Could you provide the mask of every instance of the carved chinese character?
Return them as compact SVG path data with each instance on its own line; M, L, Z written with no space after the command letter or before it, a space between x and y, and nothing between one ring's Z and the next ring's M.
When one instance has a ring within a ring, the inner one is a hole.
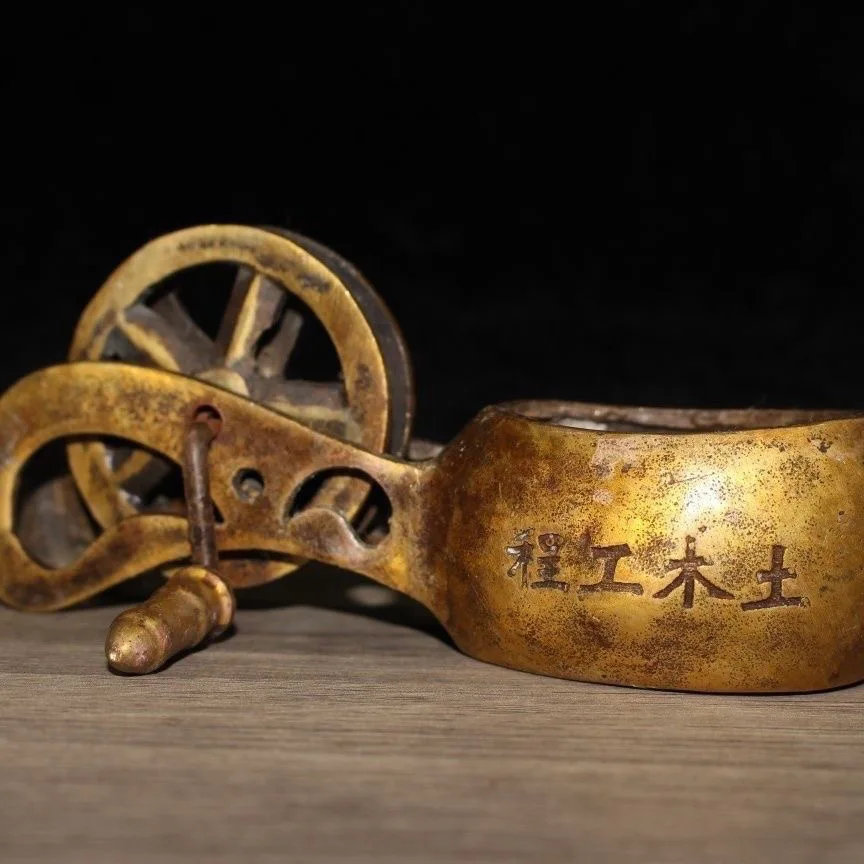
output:
M521 587L528 587L528 569L533 560L534 543L529 542L533 534L533 527L518 532L511 545L506 548L507 554L516 558L507 572L508 576L515 577L517 573L521 573Z
M681 570L680 574L667 586L654 594L654 598L662 599L667 597L674 591L683 585L683 608L689 609L693 607L695 588L695 583L699 582L706 590L711 597L718 599L734 599L733 595L713 583L700 573L698 567L712 566L712 562L704 557L696 555L695 544L695 538L688 536L686 540L686 550L684 559L670 560L667 565L666 572Z
M741 603L743 611L789 606L801 606L806 605L806 598L799 596L783 596L783 581L791 579L797 579L797 574L784 567L785 547L781 545L772 545L772 566L769 571L757 571L757 580L761 583L770 583L771 587L769 594L766 598L756 601Z
M596 560L603 560L603 575L600 581L580 586L579 592L595 592L606 591L631 593L635 595L643 595L643 586L637 583L618 582L615 578L615 572L619 560L632 554L628 544L620 544L603 547L591 547L592 557Z
M531 589L557 589L565 592L569 590L568 582L554 579L560 572L560 550L566 540L562 535L554 533L546 533L538 536L538 543L543 554L537 557L539 581L531 582Z

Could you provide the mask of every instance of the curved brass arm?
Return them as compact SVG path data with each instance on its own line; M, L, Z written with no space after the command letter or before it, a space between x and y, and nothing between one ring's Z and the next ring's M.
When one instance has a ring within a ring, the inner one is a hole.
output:
M113 363L76 363L45 369L22 380L0 398L0 600L21 609L47 611L75 604L133 575L189 557L186 520L172 515L133 516L106 532L70 567L54 570L43 567L29 556L14 533L15 497L21 470L34 453L54 439L99 436L121 437L180 463L189 420L205 405L218 411L224 427L212 450L212 495L225 520L218 530L219 547L225 551L255 550L314 558L369 575L434 607L436 602L427 577L418 570L420 563L404 540L418 529L427 466L409 464L377 455L315 431L244 398L178 374ZM332 468L360 470L379 483L392 501L393 515L388 536L375 547L362 543L344 515L335 510L315 508L287 517L296 491L312 474ZM264 491L252 502L235 494L233 478L251 469L264 479Z

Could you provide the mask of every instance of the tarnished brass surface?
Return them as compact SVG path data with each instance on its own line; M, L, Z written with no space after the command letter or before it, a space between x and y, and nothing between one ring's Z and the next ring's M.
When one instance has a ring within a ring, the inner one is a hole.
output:
M189 544L193 564L170 574L167 584L142 606L123 613L114 621L106 640L106 656L110 666L119 672L141 674L156 671L178 652L196 647L206 639L223 633L232 624L235 608L234 596L230 587L215 570L219 563L215 527L215 513L210 491L209 451L213 441L221 432L221 418L211 407L197 411L186 433L183 457L183 469Z
M69 475L64 475L44 483L26 497L22 504L18 522L18 533L30 553L44 565L51 567L62 567L73 563L96 538L96 531L82 503L73 478Z
M189 566L179 570L143 605L123 612L113 623L106 638L106 656L110 666L117 671L129 674L144 674L158 670L170 659L182 651L196 647L209 637L217 636L227 628L233 619L234 607L233 596L218 574L199 566Z
M178 231L150 242L116 269L81 317L68 364L32 374L0 398L0 601L27 611L67 608L140 573L161 569L170 578L148 602L117 617L105 643L109 665L122 672L146 673L227 628L235 613L233 589L278 578L310 557L356 571L418 599L438 617L464 652L487 661L547 675L653 688L753 692L816 690L864 680L864 417L835 412L674 410L549 402L511 403L487 408L447 447L409 440L413 407L410 363L398 329L378 296L347 261L312 240L275 229L212 225ZM240 268L217 338L208 338L164 280L187 267L229 261ZM341 381L295 381L287 369L301 321L285 304L288 293L298 296L322 322L338 353ZM24 503L16 501L23 468L39 449L55 439L66 443L73 475L44 484ZM181 465L185 496L173 498L159 486Z
M70 360L118 359L191 375L250 398L314 427L375 450L402 454L407 446L413 410L413 388L410 365L399 330L383 303L354 267L326 247L289 232L235 225L210 225L189 228L154 239L123 262L107 280L81 316L70 352ZM103 528L145 509L146 493L166 477L168 466L141 449L122 450L98 440L69 446L70 469L88 509ZM174 293L158 289L167 278L189 268L214 263L233 264L239 267L230 302L215 342L205 334ZM284 304L287 294L298 296L323 324L339 356L343 380L331 382L310 382L284 377L303 319ZM252 585L291 573L298 562L236 560L224 563L225 576L236 585ZM355 478L334 478L323 486L315 500L354 516L367 497L368 486Z
M864 678L864 548L864 419L831 420L787 427L690 434L652 434L587 431L533 421L499 409L489 409L443 453L433 475L430 516L449 502L434 543L443 550L433 566L447 586L450 631L464 650L480 658L534 672L651 687L729 691L809 690L845 684ZM759 425L758 411L746 419Z
M189 559L187 523L180 515L136 514L109 527L74 565L52 570L31 559L14 533L14 491L23 464L40 446L58 437L104 435L122 438L181 463L188 424L203 405L218 411L223 428L211 448L212 496L225 521L216 527L219 550L275 553L322 560L360 572L420 600L440 619L461 649L480 659L542 674L647 687L742 692L801 691L839 686L864 679L864 418L773 413L655 415L644 433L645 412L535 404L522 408L555 421L527 417L508 406L487 408L436 457L419 463L403 462L335 438L236 394L175 373L115 364L74 363L33 373L0 398L0 600L21 609L44 610L66 607L142 571ZM387 535L377 541L359 536L348 515L329 506L291 507L304 480L327 468L357 472L379 483L394 509ZM252 500L237 494L235 478L249 469L263 479L263 492ZM607 431L611 423L630 431Z

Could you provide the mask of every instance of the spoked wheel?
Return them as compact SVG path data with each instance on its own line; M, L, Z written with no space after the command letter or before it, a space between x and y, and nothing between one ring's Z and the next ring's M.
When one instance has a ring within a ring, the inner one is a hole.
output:
M310 426L376 451L403 455L409 441L413 408L413 382L407 354L399 330L380 298L352 265L330 250L306 238L280 230L232 226L204 226L179 231L153 240L131 256L112 274L88 306L78 325L70 355L70 360L116 360L152 366L193 376L250 398ZM183 509L182 497L165 484L176 468L148 451L100 442L70 444L68 452L71 471L79 491L95 520L105 529L136 512ZM237 265L236 280L216 337L212 339L194 319L175 292L161 284L180 271L218 261ZM312 382L291 377L291 359L303 324L302 315L288 307L288 295L296 295L321 322L333 343L341 369L338 381ZM369 486L363 479L334 476L323 483L313 499L316 505L334 507L354 519L369 494ZM225 560L225 576L237 586L257 584L290 572L302 561ZM251 500L263 493L259 479L252 475L235 477L234 492L242 499Z

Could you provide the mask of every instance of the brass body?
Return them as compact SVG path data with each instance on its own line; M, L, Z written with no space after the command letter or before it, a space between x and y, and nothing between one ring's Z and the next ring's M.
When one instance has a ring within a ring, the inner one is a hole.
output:
M42 567L29 556L14 533L14 492L23 463L40 447L54 438L99 435L120 437L181 463L187 426L203 405L217 410L223 426L211 449L212 495L225 521L216 528L219 550L310 557L363 573L422 602L439 618L462 650L482 660L554 676L647 687L730 692L806 691L841 686L864 678L864 418L783 413L670 413L555 405L499 406L484 410L438 457L417 463L400 461L328 435L234 393L175 373L111 363L74 363L37 372L17 384L0 399L0 600L21 609L48 610L69 606L138 573L188 560L187 522L177 514L134 514L109 527L73 566L56 569ZM361 541L349 515L331 506L314 505L291 515L293 497L306 479L324 469L351 469L379 483L393 506L388 534L376 543ZM264 478L263 492L252 501L236 495L235 477L250 468Z

